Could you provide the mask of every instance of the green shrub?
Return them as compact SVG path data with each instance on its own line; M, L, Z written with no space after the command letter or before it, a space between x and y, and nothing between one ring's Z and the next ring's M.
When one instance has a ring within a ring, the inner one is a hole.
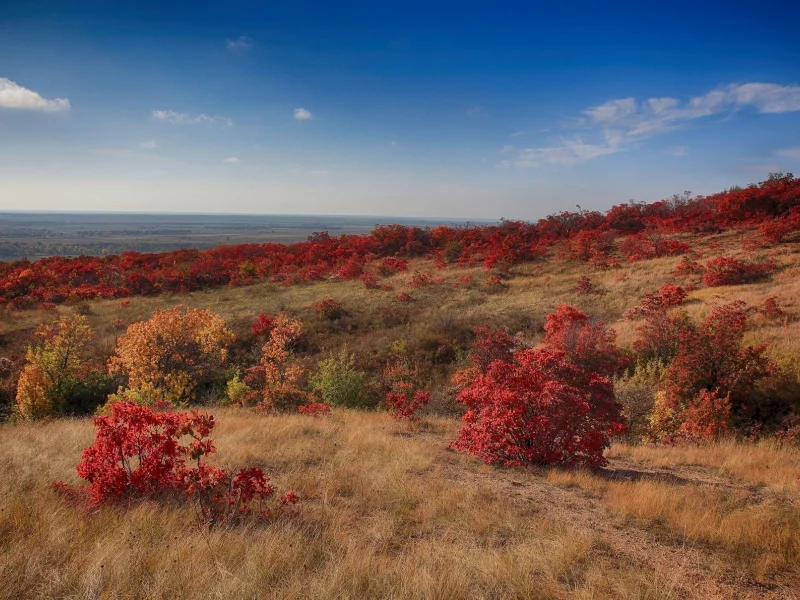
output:
M365 374L357 370L354 363L354 356L348 353L347 348L342 348L338 356L333 356L319 363L316 371L311 379L312 390L319 396L320 400L329 404L356 408L369 406L374 404L374 399L367 384Z
M647 435L649 428L651 415L655 406L658 389L664 374L665 366L659 361L654 359L637 364L633 372L614 379L614 389L616 398L623 405L623 414L629 426L628 436L631 441L638 441Z

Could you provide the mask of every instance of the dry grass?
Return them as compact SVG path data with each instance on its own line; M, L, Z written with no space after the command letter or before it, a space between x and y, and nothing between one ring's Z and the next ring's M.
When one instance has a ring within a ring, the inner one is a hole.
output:
M217 410L219 459L230 466L257 465L266 469L280 489L295 488L305 496L298 517L228 530L203 531L191 526L191 509L145 503L129 508L106 508L87 516L51 491L52 480L76 481L73 467L94 433L88 419L0 427L0 598L221 597L330 598L726 598L749 587L732 581L749 557L759 556L757 567L743 571L785 594L787 578L795 577L799 528L797 507L789 504L753 504L744 492L719 490L700 480L683 487L654 481L617 482L613 477L555 470L545 472L495 469L445 449L458 424L454 420L432 419L418 432L403 431L384 414L341 411L326 419L292 416L262 417L245 410ZM725 464L788 465L797 455L775 448L778 458L739 445L710 450L707 468L715 469L724 454L743 454ZM648 464L672 463L671 450L616 447L611 454ZM615 511L636 519L620 532L614 518L585 498L587 491ZM709 556L679 546L694 542L707 544ZM569 487L551 503L543 500L565 485ZM774 519L778 507L787 518Z

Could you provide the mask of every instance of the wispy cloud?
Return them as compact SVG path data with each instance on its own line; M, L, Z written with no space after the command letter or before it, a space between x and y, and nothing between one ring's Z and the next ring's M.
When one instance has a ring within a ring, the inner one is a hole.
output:
M800 160L800 147L794 147L790 148L786 148L776 151L776 155L782 157L796 160Z
M67 111L71 108L69 100L64 98L46 99L36 92L21 86L9 79L0 77L0 109L8 109L29 110L47 112L58 112Z
M670 150L670 155L678 157L686 155L688 151L688 147L686 146L676 146Z
M519 150L517 158L503 163L524 167L551 165L571 165L625 150L640 141L656 135L684 127L695 120L715 115L728 114L747 108L755 109L760 114L800 111L800 86L757 83L733 84L715 89L685 101L672 97L654 97L641 101L631 97L611 100L602 104L585 109L580 116L574 120L577 126L586 130L587 134L569 139L562 139L549 146ZM687 149L679 147L672 151L677 156L684 154ZM589 143L583 141L586 136L597 140Z
M248 49L252 47L254 43L252 39L247 36L243 35L235 39L226 39L226 46L229 51L240 52Z
M294 119L301 120L308 120L314 118L311 112L304 108L295 108L293 112Z
M222 162L224 164L234 164L239 163L241 162L239 158L234 156L230 157L226 157Z
M139 143L139 148L147 150L151 150L155 149L159 147L156 141L154 140L146 140Z
M523 131L518 131L511 134L510 133L510 137L517 137L523 134L525 132Z
M229 126L233 126L233 119L223 116L211 116L203 113L199 114L181 113L171 110L152 110L152 117L159 121L182 125L187 124L223 124Z
M481 106L477 105L473 105L465 109L466 116L473 118L488 116L488 112Z

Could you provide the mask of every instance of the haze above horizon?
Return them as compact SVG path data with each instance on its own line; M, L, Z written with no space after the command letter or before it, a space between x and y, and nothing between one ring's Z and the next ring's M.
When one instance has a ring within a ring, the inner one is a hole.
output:
M208 5L144 2L60 2L45 0L0 6L0 210L216 214L345 215L464 219L534 219L574 207L602 210L629 199L652 201L686 190L704 194L765 179L770 172L793 172L800 166L800 46L794 32L800 8L772 1L744 7L725 3L650 5L643 3L472 6L440 3L421 6L356 3L335 7L322 3L265 5L253 1Z

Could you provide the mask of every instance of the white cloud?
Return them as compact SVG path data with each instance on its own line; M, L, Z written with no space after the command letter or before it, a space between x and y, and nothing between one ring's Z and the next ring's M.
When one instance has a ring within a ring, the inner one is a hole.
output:
M69 100L64 98L46 99L36 92L23 87L8 79L0 77L0 108L41 111L46 112L60 112L70 110L70 104Z
M509 135L511 136L509 137L517 137L523 134L525 132L523 131L518 131Z
M239 158L234 156L230 157L226 157L222 162L224 164L234 164L239 163L241 162Z
M154 140L148 140L140 142L139 146L141 149L150 150L155 149L159 147L156 141Z
M231 118L222 116L211 116L203 113L195 115L188 113L180 113L170 110L152 110L152 117L160 121L175 124L223 124L229 126L233 126L233 121Z
M644 139L683 127L695 120L720 114L729 114L747 108L755 109L759 113L779 113L800 111L800 86L765 83L730 84L684 101L672 97L652 97L640 102L632 97L611 100L583 110L583 117L574 121L599 141L587 144L581 137L561 141L551 146L519 150L517 159L502 163L526 167L545 165L571 165L621 151ZM671 152L679 157L686 152L686 147L677 147ZM508 147L502 150L508 154Z
M235 39L227 39L226 42L227 49L235 52L247 50L253 46L253 40L247 36L242 35Z
M308 120L314 118L311 112L304 108L295 108L293 112L294 118L298 120Z
M688 147L686 146L677 146L673 148L672 148L670 152L671 155L674 156L678 157L683 156L688 153Z

